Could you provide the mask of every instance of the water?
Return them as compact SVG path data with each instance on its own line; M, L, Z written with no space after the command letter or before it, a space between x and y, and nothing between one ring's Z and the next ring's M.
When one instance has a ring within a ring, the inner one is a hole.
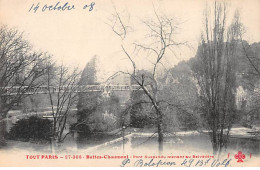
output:
M65 141L61 144L56 146L56 152L78 152L85 151L98 152L100 151L125 153L129 152L133 153L137 153L141 151L145 151L153 153L158 153L158 137L152 137L145 133L141 134L136 133L136 134L127 134L123 143L121 135L112 135L98 134L92 135L88 137L78 137L74 134L68 135ZM164 137L164 152L172 153L174 152L207 153L212 154L212 145L209 136L205 134L189 134L187 135L180 135ZM230 137L226 147L224 148L224 152L230 153L228 152L234 153L238 151L242 151L243 153L255 155L260 156L260 143L259 139L248 138ZM34 143L14 141L10 141L6 148L31 149L36 151L45 152L51 152L50 145L49 143ZM14 116L6 119L6 125L8 131L12 126L19 118ZM239 130L241 133L241 129L236 129Z
M79 150L85 150L90 152L113 153L117 152L118 153L122 153L126 154L137 153L143 152L153 154L158 154L158 137L152 137L132 134L130 135L126 135L125 139L123 144L122 137L117 140L112 141L105 144L95 146L89 146L86 141L84 148L84 143L85 142L81 141ZM172 154L174 153L206 154L212 155L212 145L209 136L205 134L197 134L199 135L175 136L165 137L163 145L164 149L163 153ZM223 153L237 153L239 150L248 155L260 156L260 141L255 139L237 138L233 138L231 137L228 142L226 147L223 148Z

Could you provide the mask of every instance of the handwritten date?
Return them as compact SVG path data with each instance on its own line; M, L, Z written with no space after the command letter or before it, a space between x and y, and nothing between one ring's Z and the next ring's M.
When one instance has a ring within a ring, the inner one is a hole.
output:
M28 12L33 12L35 13L39 11L41 12L54 11L72 11L76 9L77 9L76 5L72 4L68 2L62 3L59 1L53 4L42 4L39 2L31 5L31 6ZM95 2L90 2L92 3L86 4L81 8L84 10L88 10L89 12L93 11L95 4ZM80 8L79 6L78 8Z

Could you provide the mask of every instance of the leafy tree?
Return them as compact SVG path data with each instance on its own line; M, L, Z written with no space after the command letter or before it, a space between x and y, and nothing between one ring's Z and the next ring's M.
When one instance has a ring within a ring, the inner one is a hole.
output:
M91 131L90 122L90 117L93 117L95 112L96 112L100 103L101 99L101 92L92 92L90 93L79 93L78 96L79 98L77 106L78 111L77 114L78 119L75 128L79 130L83 136L87 134ZM84 69L81 75L81 77L79 81L79 85L81 86L92 85L98 85L97 78L97 74L96 76L97 70L96 71L97 65L97 56L94 56L87 64Z
M244 125L247 126L252 127L253 124L257 124L259 122L260 116L260 101L260 89L260 43L256 43L250 44L245 41L241 41L241 61L243 61L244 70L239 70L241 83L243 88L246 92L246 96L244 96L243 100L245 100L246 104L242 114L244 115L242 120L244 121ZM242 40L242 35L241 38Z
M188 129L196 130L200 125L198 106L196 103L198 95L198 91L196 86L196 82L193 77L191 68L190 67L189 62L182 61L177 65L168 71L168 73L163 77L161 81L162 81L164 85L162 89L162 97L167 104L165 105L166 109L166 119L168 126L168 130Z

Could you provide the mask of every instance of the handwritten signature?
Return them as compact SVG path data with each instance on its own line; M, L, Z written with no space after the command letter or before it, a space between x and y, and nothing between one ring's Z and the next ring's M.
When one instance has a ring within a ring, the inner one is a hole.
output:
M139 159L135 161L134 161L132 165L136 167L150 167L169 166L177 166L192 167L190 166L197 167L207 166L216 167L226 167L230 166L230 161L231 163L232 159L224 159L223 161L216 159L212 159L210 158L205 160L199 159L200 160L190 159L184 159L179 165L174 161L166 161L160 160L156 161L153 159L147 160L149 161L144 161L143 159ZM124 160L123 160L120 166L123 167L128 166L126 165L131 165L132 161L132 160L128 158Z

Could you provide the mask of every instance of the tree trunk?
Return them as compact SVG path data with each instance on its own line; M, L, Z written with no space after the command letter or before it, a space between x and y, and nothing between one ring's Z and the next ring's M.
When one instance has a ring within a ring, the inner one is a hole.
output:
M4 110L6 110L4 106L4 103L2 97L3 96L0 96L0 148L4 146L6 143L5 139L6 129L7 129L6 126L6 122L3 120L5 119L7 115L7 111ZM1 95L1 93L0 94Z
M5 138L6 130L6 122L3 120L5 119L0 116L0 147L1 149L4 145L5 147L6 142Z
M218 147L217 134L215 130L213 130L212 135L212 140L213 154L216 155L217 155L218 151Z
M54 116L53 121L53 127L52 136L54 140L58 139L56 137L56 131L57 121L55 116L53 115Z
M158 114L158 139L159 153L161 155L163 151L163 130L162 127L163 129L162 124L162 114L160 111Z

